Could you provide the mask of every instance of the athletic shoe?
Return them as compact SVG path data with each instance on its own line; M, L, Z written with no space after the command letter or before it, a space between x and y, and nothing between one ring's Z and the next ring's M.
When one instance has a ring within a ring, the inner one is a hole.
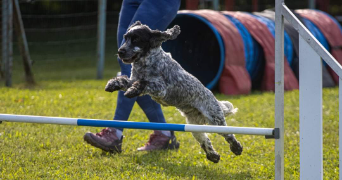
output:
M171 131L171 137L169 137L165 135L160 131L154 131L154 133L150 135L150 138L148 142L146 143L144 147L141 147L136 150L141 151L151 151L156 150L173 149L178 149L180 144L179 143L176 139L176 138L173 131Z
M118 131L114 128L105 128L99 133L93 134L95 133L86 133L84 136L84 140L88 143L93 146L101 149L104 151L112 153L121 153L122 151L121 146L122 148L122 144L123 136L120 137L122 138L118 138L116 135L116 131Z

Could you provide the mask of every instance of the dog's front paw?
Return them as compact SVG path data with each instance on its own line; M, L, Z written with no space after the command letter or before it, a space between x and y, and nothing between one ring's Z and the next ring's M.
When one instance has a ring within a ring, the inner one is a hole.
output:
M118 83L116 78L112 78L114 79L110 79L107 83L105 87L105 91L110 92L112 92L120 89L119 83Z
M109 92L118 91L116 90L121 90L127 86L128 82L128 77L124 75L124 76L115 77L111 79L107 82L107 84L105 88L105 91Z
M124 94L125 97L130 98L136 97L140 95L141 94L141 90L137 89L139 88L134 87L130 87Z

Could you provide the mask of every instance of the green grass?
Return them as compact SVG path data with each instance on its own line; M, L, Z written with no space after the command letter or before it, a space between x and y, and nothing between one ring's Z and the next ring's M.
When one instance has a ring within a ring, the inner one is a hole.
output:
M205 158L205 154L190 133L177 132L176 135L181 144L179 151L139 152L135 150L146 142L151 131L125 129L124 134L123 153L116 155L107 154L83 142L83 134L89 131L98 132L101 128L2 122L0 126L0 179L242 179L274 179L274 140L268 140L260 136L236 135L244 147L243 155L235 156L229 149L228 145L221 136L214 134L209 134L215 148L221 155L221 161L217 164L212 163ZM96 73L96 64L89 58L58 62L36 62L34 69L38 85L32 88L26 88L22 81L21 63L16 62L14 72L14 88L3 87L4 82L0 80L0 113L52 116L92 118L97 119L112 119L116 103L116 93L108 93L103 90L107 79L116 74L118 67L114 58L108 58L105 71L105 79L100 81L92 80ZM227 119L227 123L232 126L269 127L274 127L274 94L256 92L246 96L227 96L216 94L218 99L231 101L240 110L237 114ZM324 179L337 179L339 166L338 159L338 88L324 89L324 104L323 108L324 118ZM299 115L298 90L285 93L285 179L299 179ZM174 107L162 107L168 123L185 123L184 119ZM130 117L131 121L148 121L141 109L136 104Z

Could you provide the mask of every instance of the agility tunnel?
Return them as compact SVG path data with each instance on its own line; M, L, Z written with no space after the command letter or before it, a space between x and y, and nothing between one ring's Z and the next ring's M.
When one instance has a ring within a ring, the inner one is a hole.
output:
M224 14L235 26L238 30L242 38L244 47L244 52L246 64L246 68L250 76L252 83L252 88L256 86L257 84L261 83L259 82L262 69L264 69L262 67L264 64L264 55L262 49L262 48L258 42L254 39L248 31L246 27L237 19L227 14Z
M330 47L325 37L318 27L311 21L309 19L302 17L301 18L302 23L308 28L308 29L313 35L323 46L326 50L330 52ZM327 68L326 63L323 61L324 66L322 67L323 81L323 87L331 87L335 86L335 83ZM297 17L300 16L299 14Z
M293 50L292 54L293 53L291 60L288 58L290 58L288 52L289 54L289 45L287 45L285 44L284 52L289 61L290 66L294 71L294 65L297 60L299 53L299 36L297 31L285 20L284 22L285 38L284 36L285 43L289 44L288 43L290 38ZM268 26L271 31L271 27L273 32L274 30L275 12L271 10L265 10L261 12L253 12L253 14L258 16L260 17L264 17L272 21L273 22L271 26Z
M284 52L285 58L287 61L291 69L292 69L291 66L293 62L293 47L292 42L289 36L285 30L284 32ZM274 39L275 35L275 22L262 16L254 15L251 16L255 18L255 19L267 26L267 27L270 33L271 31L272 36L263 37L265 38ZM263 72L259 73L262 75L263 75ZM288 71L287 73L289 73Z
M284 23L284 27L285 33L287 33L290 38L292 42L293 48L293 56L292 61L290 64L291 68L293 71L297 79L299 79L299 36L297 31L291 26L287 20L285 20ZM296 16L308 29L327 50L330 51L330 49L326 39L320 30L309 20L302 17L296 13L294 12ZM329 72L328 71L326 66L324 66L322 70L323 70L323 87L331 87L335 86L335 82L333 81L331 76ZM253 12L253 14L260 16L266 17L274 22L275 18L275 12L271 10L265 10L261 12Z
M323 12L316 10L302 9L304 10L296 10L295 12L314 23L320 30L323 34L327 40L330 47L331 47L331 51L330 52L335 59L341 64L342 64L342 29L335 19ZM329 71L335 83L338 84L339 80L339 78L335 72L330 68L328 68Z
M275 58L274 51L274 37L267 26L248 13L238 12L223 11L222 13L230 15L239 20L243 24L258 43L262 46L264 53L265 57L264 59L265 63L263 71L260 73L263 73L262 78L260 84L260 89L264 91L274 91L274 71L275 65L274 56ZM285 90L289 90L298 89L298 81L289 65L289 64L285 56L284 67L284 84Z
M298 60L299 54L299 36L297 31L291 26L287 20L284 20L284 30L289 36L291 40L293 47L294 52L293 53L293 57L290 66L294 73L297 79L299 79L299 65L298 67L299 58ZM274 23L275 19L275 12L272 10L265 10L261 12L253 12L253 14L267 18L273 21Z
M284 54L290 66L291 67L293 60L293 47L292 42L287 32L285 30L284 33ZM271 33L273 38L275 37L275 22L262 16L255 15L251 15L255 18L262 23L266 25L268 29Z
M251 81L246 68L243 41L241 36L233 23L227 19L224 15L219 12L210 10L200 10L196 11L180 11L170 26L177 24L181 27L181 33L177 39L173 41L167 41L163 46L164 50L172 53L173 58L179 62L182 66L185 69L196 77L207 87L212 90L219 81L219 89L221 93L228 94L248 94L251 90Z
M171 53L175 60L179 62L184 69L188 71L196 77L208 88L212 90L217 87L220 92L227 95L247 94L253 89L264 91L274 91L274 38L275 30L274 17L275 13L271 10L267 10L260 12L249 13L224 11L220 12L209 10L198 10L190 11L180 11L170 26L170 27L176 24L180 25L182 32L176 40L165 42L163 46L164 50ZM297 17L321 43L339 62L342 61L342 28L334 18L323 12L315 10L297 10L293 12ZM299 40L298 33L285 19L284 46L285 59L284 64L285 82L285 90L289 90L298 89L299 69ZM323 67L323 87L330 87L335 86L338 80L336 76L328 66Z

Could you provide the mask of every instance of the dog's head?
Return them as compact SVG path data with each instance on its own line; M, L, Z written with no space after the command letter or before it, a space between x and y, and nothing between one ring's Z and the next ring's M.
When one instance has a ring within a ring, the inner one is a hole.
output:
M180 28L177 24L172 28L165 31L151 30L147 25L143 25L140 21L137 21L128 28L127 32L124 36L125 42L118 50L118 56L124 63L129 64L134 62L138 60L142 57L146 56L151 49L159 47L164 42L168 40L172 40L176 38L180 33Z

